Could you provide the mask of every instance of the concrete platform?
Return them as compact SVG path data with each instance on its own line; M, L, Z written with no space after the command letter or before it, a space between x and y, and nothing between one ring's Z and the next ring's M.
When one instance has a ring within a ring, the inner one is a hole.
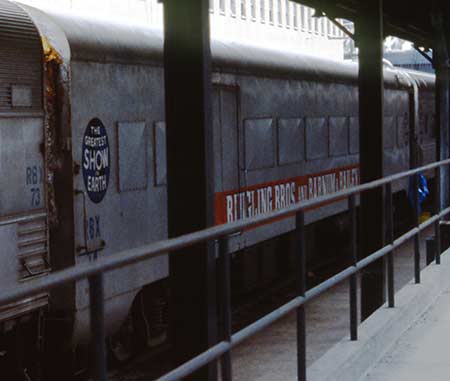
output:
M344 282L308 304L306 309L307 319L307 351L308 381L313 380L342 380L349 381L358 380L391 345L396 338L423 312L440 292L441 285L430 280L434 275L433 265L423 271L424 284L418 286L412 284L413 270L413 255L412 244L408 243L397 252L395 258L395 289L400 290L397 294L397 308L393 309L382 308L370 319L360 326L360 341L354 343L349 341L349 309L348 282ZM234 380L281 381L296 380L296 344L295 313L281 320L268 329L239 346L232 352ZM421 243L422 261L422 268L424 268L425 246L425 233ZM446 272L450 288L450 267ZM387 333L376 338L380 330ZM445 264L437 270L444 270ZM402 287L407 283L407 291ZM361 362L361 353L365 355Z
M373 367L361 380L362 381L445 381L450 379L450 289L443 292L431 308L418 318L415 322L395 343L391 348Z
M449 380L450 372L443 376L450 369L445 366L445 354L449 354L447 363L450 367L450 330L445 325L450 322L450 257L448 250L442 257L442 262L440 266L433 264L422 271L422 283L418 285L409 283L396 294L396 307L391 309L384 306L359 326L360 339L355 342L344 339L308 368L308 381L331 381L418 380L427 375L427 380ZM440 368L439 372L444 372L430 378L436 370L432 367ZM426 322L430 323L430 336L425 329ZM421 362L422 366L417 362L421 356L425 356ZM385 368L389 363L393 366L389 369ZM433 343L442 334L439 342ZM392 378L386 377L392 373ZM416 372L420 368L422 373ZM441 300L444 304L440 305Z
M308 381L342 380L347 381L402 380L403 374L408 374L407 380L415 380L412 375L407 373L411 363L420 364L417 359L425 355L427 351L423 351L411 342L411 349L404 349L403 354L416 353L410 362L405 356L397 359L395 355L402 350L391 345L402 345L402 337L406 338L409 332L418 327L414 338L426 337L425 327L441 316L450 324L450 311L443 312L435 301L445 298L450 305L450 255L446 254L442 259L442 266L431 265L422 272L423 282L420 286L412 284L413 270L413 249L411 243L407 243L395 253L395 282L397 307L393 309L381 308L374 316L359 326L360 341L352 343L349 339L349 311L348 282L344 282L307 304L307 351ZM232 351L233 369L233 381L296 381L296 346L295 313L279 321L267 329L239 346ZM146 381L154 379L151 361L136 368L116 375L109 380L126 381ZM445 364L446 353L450 361L450 335L440 337L440 333L436 331L436 340L432 335L428 344L432 345L433 341L440 339L438 350L440 354L433 364L448 374L445 380L450 379L450 371ZM390 379L386 377L386 365L390 363L405 367L397 369L397 375ZM421 267L425 268L425 238L432 233L431 229L422 235L421 246L422 260ZM427 381L442 380L431 377L436 370L429 370ZM424 367L420 369L430 368L429 363L423 360ZM417 369L417 375L423 375ZM434 308L438 309L434 315Z

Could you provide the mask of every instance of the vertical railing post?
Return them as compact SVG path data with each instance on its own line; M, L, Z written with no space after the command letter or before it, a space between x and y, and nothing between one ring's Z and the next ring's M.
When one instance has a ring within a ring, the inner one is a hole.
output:
M419 225L420 208L419 199L419 175L415 174L413 177L413 222L414 226L418 227ZM414 236L414 271L415 283L418 284L421 282L420 265L420 232Z
M386 243L391 245L394 241L394 234L393 211L392 188L392 183L387 183L385 187L385 196L386 204L385 208L386 214ZM395 294L394 283L394 264L393 251L390 251L387 256L387 275L388 297L388 307L392 309L395 305L394 294Z
M441 195L441 168L440 166L435 169L435 196L434 194L435 202L435 214L439 214L441 210L441 199L440 201ZM437 219L434 225L435 235L435 256L436 264L440 265L441 242L440 219Z
M305 229L304 211L302 210L296 213L297 259L298 266L297 271L297 291L299 296L304 296L306 291L306 262ZM306 381L306 335L305 306L301 305L297 310L297 367L298 375L297 379L300 381Z
M106 345L105 340L104 311L103 279L103 275L100 273L89 277L90 313L91 346L93 362L93 374L92 374L94 381L107 381Z
M357 301L357 274L352 274L349 281L350 281L350 334L352 342L358 340L358 314L357 310L358 306ZM355 196L353 193L348 199L350 214L350 225L351 233L350 231L351 247L351 262L353 266L356 266L358 260L357 245L357 217Z
M223 340L230 342L232 333L231 324L231 287L230 254L227 249L227 243L226 238L220 238L218 243L219 253L219 277L220 307L222 314L222 334ZM232 381L232 371L231 354L229 350L221 356L221 381Z

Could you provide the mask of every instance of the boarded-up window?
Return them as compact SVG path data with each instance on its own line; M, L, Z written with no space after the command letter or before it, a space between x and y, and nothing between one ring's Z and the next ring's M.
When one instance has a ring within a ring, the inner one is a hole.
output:
M249 119L244 122L245 157L245 167L249 170L253 170L273 167L275 162L274 141L273 119Z
M117 126L118 134L118 151L119 173L119 190L122 192L136 190L142 190L147 188L148 179L147 166L147 149L149 141L145 126L145 122L119 122Z
M306 118L306 145L307 159L310 160L319 159L328 157L328 148L329 134L327 120L326 118L321 117L319 118Z
M348 154L349 148L349 134L348 117L330 117L330 148L329 146L331 156L339 156Z
M304 159L305 141L304 137L305 131L305 124L304 119L280 119L278 122L278 163L281 165L291 164L300 162Z

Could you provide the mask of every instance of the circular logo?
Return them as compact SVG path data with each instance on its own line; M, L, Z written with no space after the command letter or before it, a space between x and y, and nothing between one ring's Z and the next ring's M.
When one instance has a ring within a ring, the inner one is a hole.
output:
M110 157L108 137L106 130L102 122L98 118L94 118L88 123L83 137L82 152L82 169L84 182L87 193L91 201L95 203L100 203L106 195L109 182L110 172Z

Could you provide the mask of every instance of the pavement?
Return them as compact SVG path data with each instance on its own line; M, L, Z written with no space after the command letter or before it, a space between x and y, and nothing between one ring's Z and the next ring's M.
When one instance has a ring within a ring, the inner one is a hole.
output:
M432 307L421 316L415 322L394 344L391 348L360 381L445 381L450 380L450 290L445 290L438 298Z
M342 357L342 367L354 367L354 361L364 365L356 372L343 372L337 368L337 373L342 373L342 380L349 381L357 380L362 373L368 369L363 362L357 362L358 351L365 351L373 365L373 349L367 350L367 346L383 351L385 345L384 341L380 343L375 340L371 340L379 329L398 329L391 324L391 319L398 320L392 315L392 311L380 311L384 316L374 319L366 334L361 331L361 349L347 348L349 332L349 299L348 282L345 281L307 304L306 308L308 381L338 380L334 378L335 366L340 367L339 362L335 362L335 356L330 349L339 352ZM285 381L296 380L296 321L295 314L290 314L259 334L240 345L232 351L233 365L233 380L240 381ZM395 253L395 291L400 291L405 285L410 284L414 273L413 268L413 242L409 242ZM425 267L424 259L425 255L425 237L430 234L423 234L421 245L422 259L421 268ZM415 314L403 308L399 308L396 312L410 316ZM416 293L404 298L404 303L408 305Z
M308 381L413 381L417 380L436 381L450 380L450 249L441 257L442 265L431 264L421 272L422 280L420 284L409 283L396 293L396 308L382 307L369 318L359 325L359 341L351 341L345 338L328 350L323 356L308 367Z

